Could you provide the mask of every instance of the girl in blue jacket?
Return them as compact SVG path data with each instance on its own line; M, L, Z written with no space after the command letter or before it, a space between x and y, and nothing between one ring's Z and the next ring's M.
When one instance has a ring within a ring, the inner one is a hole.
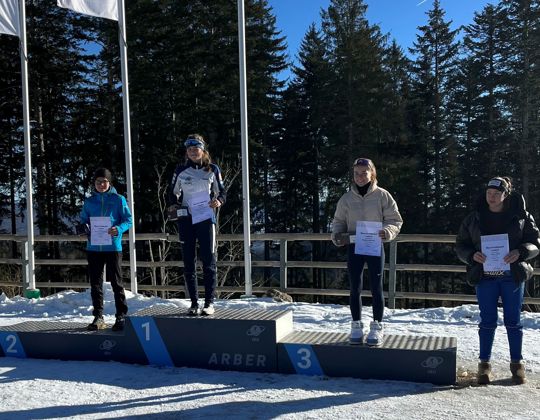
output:
M122 246L121 242L122 236L132 225L132 217L125 198L117 193L112 184L112 174L107 168L100 168L95 171L93 178L95 189L90 197L85 200L80 219L83 225L87 226L88 237L87 246L87 254L94 319L88 326L88 330L95 330L107 328L103 318L103 271L106 266L106 278L111 284L114 294L116 310L116 321L112 328L116 331L123 330L127 311L126 299L122 281L121 263L122 257Z

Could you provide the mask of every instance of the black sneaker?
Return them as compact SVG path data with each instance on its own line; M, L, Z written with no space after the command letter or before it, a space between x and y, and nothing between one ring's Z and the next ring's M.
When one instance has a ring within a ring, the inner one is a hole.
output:
M117 316L114 324L112 327L112 331L123 331L125 326L125 317L123 316Z
M199 315L199 307L197 303L192 303L192 304L187 313L190 316L195 316Z
M87 330L91 331L95 331L99 330L104 329L107 327L102 316L96 316L92 322L87 326Z

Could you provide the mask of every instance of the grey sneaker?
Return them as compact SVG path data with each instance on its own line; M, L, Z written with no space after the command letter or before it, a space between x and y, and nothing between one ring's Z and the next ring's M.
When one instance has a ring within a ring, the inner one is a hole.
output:
M351 324L351 331L349 341L349 343L355 345L362 344L363 342L363 324L359 321L352 321Z
M206 303L204 306L204 307L201 312L201 315L206 316L212 315L215 313L215 309L213 303Z
M370 330L366 340L366 344L370 346L381 346L383 342L384 334L383 329L383 325L377 321L372 321L370 324Z
M107 328L107 327L102 316L96 316L92 322L87 326L87 330L91 331L95 331Z

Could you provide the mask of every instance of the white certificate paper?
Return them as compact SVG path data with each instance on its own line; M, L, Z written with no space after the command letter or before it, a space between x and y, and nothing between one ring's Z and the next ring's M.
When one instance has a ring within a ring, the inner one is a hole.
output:
M95 246L108 245L112 245L112 238L108 231L112 226L110 217L90 217L90 227L91 231L90 236L90 244Z
M202 192L195 193L188 202L190 212L192 216L192 225L211 218L214 216L213 209L209 207L210 197L208 193L204 191L200 191Z
M509 247L508 234L499 234L497 235L487 235L481 236L481 251L487 258L483 266L484 271L505 271L510 270L510 265L504 262L504 258L509 252Z
M355 254L373 256L381 256L382 240L379 235L379 231L382 230L382 222L362 221L357 221L356 225L355 248Z

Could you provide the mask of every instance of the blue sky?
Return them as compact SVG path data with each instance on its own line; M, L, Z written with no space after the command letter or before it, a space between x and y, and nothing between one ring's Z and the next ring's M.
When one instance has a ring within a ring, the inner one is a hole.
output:
M434 0L364 0L368 7L367 13L368 19L371 23L377 23L381 28L383 33L390 33L391 38L395 38L400 46L407 52L407 48L412 46L413 42L416 38L417 27L423 25L427 22L426 12L431 9ZM273 9L277 19L277 26L287 38L290 59L294 60L302 39L309 25L314 22L320 28L320 10L328 7L330 0L268 0ZM499 0L441 0L441 4L446 13L446 18L453 21L453 29L472 22L475 11L480 11L489 3L496 4Z

